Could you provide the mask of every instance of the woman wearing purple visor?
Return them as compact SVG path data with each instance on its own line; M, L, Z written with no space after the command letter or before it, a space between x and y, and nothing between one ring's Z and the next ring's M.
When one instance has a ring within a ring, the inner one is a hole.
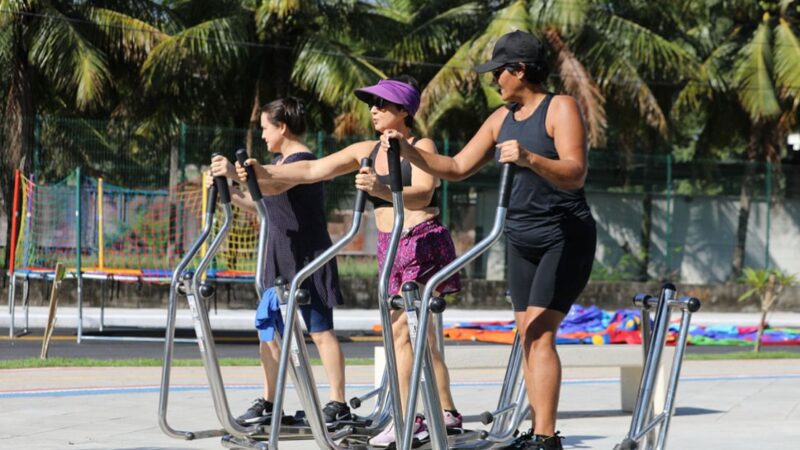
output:
M449 232L440 222L438 216L438 179L414 166L407 160L401 160L401 166L404 189L404 232L399 244L390 279L389 294L398 294L403 283L412 281L423 284L435 273L455 258L455 249ZM380 141L372 140L356 143L318 160L300 161L290 165L274 166L262 166L250 159L262 190L268 194L275 189L276 182L313 183L357 171L355 187L366 192L374 207L378 236L377 254L379 269L383 267L386 252L394 219L386 153L379 151ZM373 127L379 134L390 128L402 132L406 143L426 153L435 154L437 149L431 139L417 137L412 129L414 116L420 104L420 92L412 77L400 77L381 81L375 85L356 90L355 95L370 106ZM406 401L413 360L413 355L405 312L392 311L394 342L398 366L401 400ZM450 428L461 428L463 418L456 410L450 390L449 374L436 345L431 345L431 354L446 425ZM395 443L395 429L392 422L384 431L371 439L370 446L389 447ZM436 290L440 295L457 292L462 288L457 275L441 283ZM415 437L425 440L427 433L423 421L419 418L415 424ZM373 168L360 168L360 160L368 156L374 161ZM246 180L246 173L237 163L237 170L241 179ZM435 343L432 335L428 342Z

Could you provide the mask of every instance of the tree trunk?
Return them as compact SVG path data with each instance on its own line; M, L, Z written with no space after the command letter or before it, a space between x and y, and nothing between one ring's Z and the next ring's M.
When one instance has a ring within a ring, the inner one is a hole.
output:
M6 240L6 248L10 249L11 209L13 202L13 174L15 169L19 169L28 177L32 168L34 145L34 135L35 109L32 86L32 75L27 56L28 49L23 38L23 27L22 23L16 23L14 33L12 38L14 42L14 54L10 65L11 81L3 121L5 140L4 144L5 152L5 158L0 158L0 174L0 195L7 219L8 230ZM5 260L7 268L9 254L7 250Z
M651 183L645 182L646 191L642 201L642 208L640 238L641 258L637 258L640 264L639 281L646 281L649 277L648 271L649 261L649 250L651 241L652 221L652 195L650 191L652 187Z
M736 280L741 276L744 264L745 249L751 202L750 193L750 187L753 168L753 163L748 163L745 174L742 181L740 192L740 200L736 238L730 276L731 280Z
M741 275L743 270L746 250L746 242L751 203L752 185L756 167L755 161L760 149L760 144L764 128L763 124L755 123L751 125L750 138L747 151L747 161L740 190L740 200L736 238L730 276L731 281L738 279Z
M775 293L774 291L776 280L776 276L773 272L769 277L764 295L762 299L761 308L762 312L758 327L757 334L755 340L754 352L760 352L761 346L761 339L766 327L766 317L773 302Z

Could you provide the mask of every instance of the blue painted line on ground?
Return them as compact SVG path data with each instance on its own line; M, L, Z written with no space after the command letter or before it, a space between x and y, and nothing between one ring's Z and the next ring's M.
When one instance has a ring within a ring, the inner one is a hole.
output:
M26 391L0 392L0 399L5 398L65 397L97 395L134 394L149 393L158 393L160 389L158 386L141 386L136 387L85 388L69 389L54 389ZM765 375L761 376L749 375L734 375L710 377L682 377L679 382L710 382L731 381L788 380L800 379L800 374L795 375ZM563 381L562 385L588 385L619 384L619 379L574 379ZM501 386L502 382L456 382L451 384L451 388L494 387ZM208 386L174 386L170 388L170 392L185 392L208 391ZM229 390L251 390L262 389L261 385L245 385L225 386ZM372 384L347 384L346 387L350 389L372 389ZM318 388L329 388L328 384L319 384ZM294 385L289 385L288 389L294 389Z

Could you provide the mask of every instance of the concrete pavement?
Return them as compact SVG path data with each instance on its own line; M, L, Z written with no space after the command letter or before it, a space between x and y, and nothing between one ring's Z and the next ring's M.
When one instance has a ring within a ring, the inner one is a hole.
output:
M195 441L174 440L162 434L157 424L159 368L64 368L0 370L0 448L40 450L113 450L221 449L218 438ZM677 398L677 411L672 423L668 449L796 449L800 433L800 360L774 360L769 361L689 361L685 363ZM630 417L619 410L619 379L614 368L566 368L557 428L566 436L565 449L610 449L622 439L628 430ZM184 431L217 427L202 368L180 367L173 370L173 391L170 397L169 424ZM453 369L453 392L458 407L476 427L477 414L495 405L502 375L501 369ZM258 367L227 367L222 370L233 411L243 410L260 392ZM372 366L348 367L348 395L364 392L372 381ZM310 449L316 446L310 441L282 442L280 449ZM287 411L300 407L291 389L287 396ZM324 382L324 376L316 366L316 379ZM327 388L321 385L321 399L327 399Z

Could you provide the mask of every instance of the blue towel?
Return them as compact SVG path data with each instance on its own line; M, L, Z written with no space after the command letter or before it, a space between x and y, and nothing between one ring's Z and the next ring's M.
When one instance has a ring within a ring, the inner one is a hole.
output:
M269 342L273 341L275 328L276 324L282 336L284 330L284 326L277 294L274 287L264 291L256 312L255 323L255 327L259 332L259 339L263 342Z

